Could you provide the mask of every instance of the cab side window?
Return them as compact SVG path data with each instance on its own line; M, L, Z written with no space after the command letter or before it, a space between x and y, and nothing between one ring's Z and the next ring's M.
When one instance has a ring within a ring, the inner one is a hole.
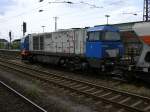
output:
M148 52L145 57L145 61L148 62L150 62L150 52Z
M94 32L89 32L88 35L88 40L91 41L97 41L101 39L101 32L97 31L96 32L92 31Z
M92 40L90 41L94 40L94 32L89 32L88 35L88 40Z

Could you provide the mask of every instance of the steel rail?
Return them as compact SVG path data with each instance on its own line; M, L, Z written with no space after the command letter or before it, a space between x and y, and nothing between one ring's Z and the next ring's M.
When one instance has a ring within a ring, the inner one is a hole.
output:
M78 93L81 94L82 94L89 97L89 96L96 100L98 99L101 100L106 103L112 104L120 108L123 108L123 106L126 110L130 111L139 112L147 112L143 110L142 110L132 107L131 107L127 105L121 104L117 102L109 100L105 98L91 94L87 92L81 91L77 89L70 87L69 87L66 85L58 83L57 81L48 79L48 77L43 77L41 74L40 76L38 75L35 75L30 72L30 73L24 71L20 69L14 68L14 66L12 67L9 66L11 65L7 66L9 65L0 64L11 69L13 69L22 73L29 75L33 77L39 78L40 80L55 84L56 85L61 87L62 89L62 87ZM39 74L39 72L37 71L33 71L36 72L38 73L36 74ZM88 82L87 84L89 84ZM145 96L144 98L146 98Z
M1 84L14 93L18 96L22 98L24 100L31 104L35 107L42 112L48 112L46 110L39 106L35 103L29 99L27 98L17 91L3 82L1 80L0 83Z
M103 89L112 91L118 93L125 95L129 95L133 97L137 97L148 101L150 102L150 98L148 97L143 96L132 93L127 92L119 90L114 89L107 87L91 83L92 82L83 81L75 79L69 78L70 77L61 76L64 74L56 73L52 73L51 71L51 73L47 71L42 71L38 69L35 69L34 67L34 69L30 66L26 65L22 65L11 61L7 61L7 63L16 65L17 66L18 66L28 69L32 71L39 72L37 73L49 76L52 75L57 77L60 78L70 81L71 81L84 84L90 86L101 89L102 88ZM0 58L0 61L6 62L6 60L1 60Z

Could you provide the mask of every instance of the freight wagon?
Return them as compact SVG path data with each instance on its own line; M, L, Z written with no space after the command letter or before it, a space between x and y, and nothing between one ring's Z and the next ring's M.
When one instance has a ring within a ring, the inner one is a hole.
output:
M136 41L133 41L136 43L137 40L139 44L134 46L137 46L135 47L133 46L134 49L133 50L128 61L128 63L124 60L120 61L120 65L115 68L121 68L122 74L124 76L128 79L130 80L132 79L139 78L150 83L150 22L136 22L138 23L134 23L130 29L130 32L127 31L128 34L131 33L133 34L130 36L134 36L134 37ZM137 55L133 55L133 51L137 50L134 48L138 48L138 53L135 54ZM126 45L125 47L127 47Z

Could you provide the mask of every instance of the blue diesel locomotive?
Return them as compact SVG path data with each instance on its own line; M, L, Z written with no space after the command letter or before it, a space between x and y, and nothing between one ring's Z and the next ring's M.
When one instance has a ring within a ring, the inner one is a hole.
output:
M22 59L26 59L32 61L37 61L47 63L57 64L58 65L68 67L71 69L85 69L89 67L93 68L97 68L103 71L112 69L112 68L116 62L117 61L122 57L124 53L124 49L122 41L121 41L119 29L111 25L104 25L102 26L96 26L88 28L79 28L73 29L61 30L54 32L36 34L32 34L28 35L22 39L21 44L22 48L21 51Z

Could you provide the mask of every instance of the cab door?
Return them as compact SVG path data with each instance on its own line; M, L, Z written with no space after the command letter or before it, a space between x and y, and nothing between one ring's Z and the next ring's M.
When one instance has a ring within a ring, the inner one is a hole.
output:
M97 31L92 31L94 32L88 32L88 38L86 42L86 57L91 58L100 58L98 59L102 58L102 54L101 43L100 39L101 35L101 32Z
M102 51L101 46L101 42L95 41L91 42L93 41L87 41L86 44L86 57L91 58L100 58L98 59L102 58L102 52L101 54Z

